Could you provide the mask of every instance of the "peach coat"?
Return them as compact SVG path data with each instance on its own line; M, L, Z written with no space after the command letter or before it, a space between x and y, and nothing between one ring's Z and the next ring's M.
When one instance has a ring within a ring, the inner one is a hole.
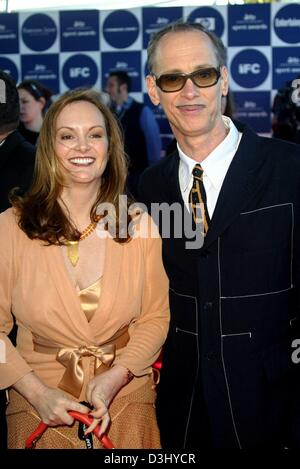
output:
M117 351L115 362L123 365L134 373L135 378L119 392L117 398L123 396L145 384L151 375L151 365L158 356L167 334L169 321L168 282L162 263L160 238L135 238L124 244L120 244L107 237L106 242L106 253L101 295L97 310L89 323L81 308L78 295L68 275L60 246L47 246L39 240L30 240L18 225L12 208L0 214L0 338L5 355L0 362L0 388L7 388L33 369L47 386L56 387L65 371L64 366L57 361L55 355L36 352L33 347L32 333L57 344L62 347L73 347L98 345L106 342L120 329L128 325L130 338L126 346ZM94 357L83 357L84 383L79 400L85 399L85 389L88 382L94 375ZM7 336L13 325L12 311L18 324L17 347L13 346Z

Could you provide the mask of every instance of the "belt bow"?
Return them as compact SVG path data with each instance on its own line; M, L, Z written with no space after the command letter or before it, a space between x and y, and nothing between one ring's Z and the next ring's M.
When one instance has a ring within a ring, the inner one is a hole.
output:
M114 360L116 347L115 344L110 343L102 346L81 346L77 348L62 348L58 350L56 357L57 361L61 363L66 369L62 378L58 386L62 389L78 398L80 395L84 380L84 373L82 359L83 357L94 356L95 358L95 367L94 365L95 375L100 373L108 369Z

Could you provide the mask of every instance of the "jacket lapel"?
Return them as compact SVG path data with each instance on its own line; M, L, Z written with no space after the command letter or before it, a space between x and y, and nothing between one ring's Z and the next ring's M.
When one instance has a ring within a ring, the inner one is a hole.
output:
M118 291L123 255L122 245L116 242L108 236L106 240L106 247L104 271L99 304L97 309L90 322L88 322L81 308L79 297L70 279L65 266L62 253L60 247L56 246L47 247L48 265L54 283L61 300L64 305L66 314L68 318L68 323L78 340L83 340L89 343L95 342L95 336L100 332L95 330L95 324L100 318L103 325L111 313L113 303Z
M258 169L262 163L260 149L260 143L257 135L245 126L235 123L238 128L243 134L237 151L229 168L223 183L209 228L203 247L206 248L214 242L217 238L232 222L255 195L260 190L263 180ZM170 159L163 172L163 179L162 183L165 195L164 200L171 204L178 201L182 206L185 212L187 210L183 201L180 189L178 172L179 168L179 158L177 150L169 157Z
M108 235L106 242L105 262L100 299L97 310L91 320L90 325L95 324L101 317L101 323L105 325L105 322L111 315L115 299L118 295L119 285L123 259L124 246L120 243L116 242Z
M237 151L228 170L222 186L214 212L211 222L203 247L206 248L213 243L216 239L233 221L243 210L247 205L252 197L260 190L263 180L258 169L262 163L260 156L259 140L256 134L247 128L241 128L243 134Z
M2 145L0 147L0 170L1 170L9 159L13 156L11 153L13 149L18 141L18 136L17 132L12 132L14 133L9 134Z
M65 318L63 320L69 330L72 330L72 335L73 333L75 343L89 343L93 342L93 336L92 331L81 307L78 295L67 272L64 262L63 255L59 246L48 246L44 248L47 258L48 268L57 292L65 310Z
M164 166L164 171L162 172L163 178L161 184L166 196L164 200L170 204L177 202L183 205L183 201L180 188L178 170L179 172L179 156L177 150L171 154L168 158L169 158L168 164Z

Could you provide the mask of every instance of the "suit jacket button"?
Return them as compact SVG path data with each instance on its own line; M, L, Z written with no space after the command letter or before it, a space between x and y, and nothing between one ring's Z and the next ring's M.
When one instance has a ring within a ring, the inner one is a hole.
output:
M204 305L204 311L207 312L211 311L213 308L213 302L206 302Z
M216 356L215 352L211 351L207 353L206 353L204 357L205 357L205 359L209 361L212 360L216 358Z

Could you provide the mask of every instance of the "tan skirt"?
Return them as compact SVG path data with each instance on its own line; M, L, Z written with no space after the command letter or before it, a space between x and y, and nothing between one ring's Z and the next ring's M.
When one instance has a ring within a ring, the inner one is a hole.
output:
M156 395L151 379L145 385L131 393L114 401L110 407L110 413L112 421L108 434L116 448L125 449L156 449L161 447L155 412L155 399ZM16 391L10 390L10 403L7 410L8 438L8 448L13 449L17 449L24 448L26 439L36 428L40 421L38 415L32 406L21 396ZM78 421L71 426L67 426L49 427L37 443L36 449L82 449L86 448L85 442L78 438ZM94 448L102 448L101 444L97 438L93 436Z

